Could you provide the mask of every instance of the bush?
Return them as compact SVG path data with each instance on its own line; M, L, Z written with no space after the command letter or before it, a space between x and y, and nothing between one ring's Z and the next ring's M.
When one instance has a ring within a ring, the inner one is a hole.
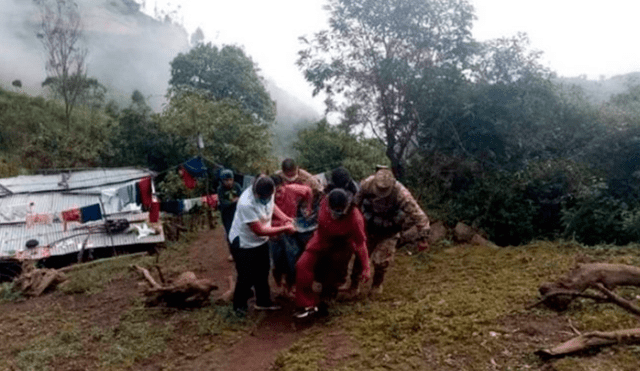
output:
M633 225L634 221L640 220L638 211L622 200L613 197L607 192L602 192L588 198L572 203L564 208L562 219L565 236L574 238L578 242L588 245L595 245L600 243L623 245L637 239L638 235L638 227Z
M507 173L495 173L477 180L466 190L460 193L452 203L447 222L452 225L461 221L485 231L493 242L501 246L521 244L534 239L536 230L535 219L539 212L539 206L525 196L526 191L522 185L514 181L514 177Z

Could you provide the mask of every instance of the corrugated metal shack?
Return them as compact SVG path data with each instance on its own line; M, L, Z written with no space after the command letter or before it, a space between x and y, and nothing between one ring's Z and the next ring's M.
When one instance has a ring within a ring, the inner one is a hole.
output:
M52 171L42 174L0 179L0 261L13 260L35 260L81 252L83 248L87 250L100 248L144 244L154 244L165 241L161 222L150 223L148 212L143 212L141 206L134 202L123 205L119 191L124 187L129 187L146 178L154 178L156 174L149 170L133 168L115 168L111 169L95 169L79 171ZM81 208L99 203L102 216L99 220L86 221L63 221L62 212ZM115 231L111 228L106 228L106 224L115 221L127 225L121 220L127 220L129 225L125 230Z

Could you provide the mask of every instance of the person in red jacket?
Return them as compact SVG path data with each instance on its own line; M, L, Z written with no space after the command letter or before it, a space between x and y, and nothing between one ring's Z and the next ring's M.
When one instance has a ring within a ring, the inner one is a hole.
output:
M366 239L364 218L359 210L353 206L350 194L343 189L336 188L323 198L320 204L318 219L318 226L299 259L296 265L296 283L295 304L301 310L294 314L298 318L305 318L319 312L320 295L313 291L312 285L315 280L323 284L323 292L337 293L337 288L346 281L349 260L354 252L359 257L362 269L360 278L363 282L370 278L369 257L366 246ZM327 259L333 263L330 269L322 270L322 272L315 272L319 261L326 261Z
M283 285L282 295L291 296L292 289L295 282L295 265L304 248L307 241L301 237L299 232L290 235L284 234L272 239L270 244L273 267L272 273L277 287ZM295 220L301 207L305 216L310 216L313 198L313 190L307 185L291 183L285 184L282 176L277 174L271 176L275 186L275 205L288 217ZM289 220L283 220L275 214L271 225L276 227L285 223Z

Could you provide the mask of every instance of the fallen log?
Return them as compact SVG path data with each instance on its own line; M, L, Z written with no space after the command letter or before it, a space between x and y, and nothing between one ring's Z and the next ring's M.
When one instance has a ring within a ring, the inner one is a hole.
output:
M636 316L640 316L640 308L630 301L623 298L612 291L619 286L633 286L640 287L640 268L633 266L621 264L596 263L580 264L555 282L541 284L539 288L542 299L530 307L543 303L554 310L564 310L575 297L587 297L599 301L610 302L615 304ZM598 331L582 334L568 341L547 349L538 350L536 354L543 358L551 358L615 344L631 344L640 343L640 328L604 332ZM593 295L582 292L588 289L596 290L604 295Z
M54 269L45 269L25 268L22 273L14 282L15 286L25 297L34 297L39 296L48 291L55 288L59 284L64 282L68 279L65 274Z
M137 265L130 266L140 273L150 286L144 292L146 299L146 304L152 306L165 305L171 307L187 307L202 306L208 302L211 291L218 289L218 286L209 279L198 279L193 272L188 271L181 273L177 279L168 285L161 285L154 279L148 270Z
M539 286L539 291L543 298L543 303L552 309L561 311L566 309L574 298L583 295L577 295L589 288L594 288L604 293L610 301L615 302L619 305L615 300L600 288L601 287L609 291L609 292L619 286L635 286L640 287L640 268L634 266L622 264L596 263L590 263L588 264L580 264L575 268L554 282L547 282Z
M607 332L596 331L583 334L551 348L538 350L535 354L543 358L550 358L562 356L587 350L616 344L633 344L640 343L640 328L628 329Z

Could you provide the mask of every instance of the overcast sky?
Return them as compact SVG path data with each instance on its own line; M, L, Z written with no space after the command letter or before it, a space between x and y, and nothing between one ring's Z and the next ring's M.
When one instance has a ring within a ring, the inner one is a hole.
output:
M543 51L543 63L561 76L572 77L585 74L590 79L640 71L640 48L637 43L640 32L640 23L636 20L640 12L640 0L626 0L587 1L583 0L470 0L475 7L477 19L472 30L477 41L515 35L519 31L527 33L531 41L531 48ZM145 5L149 13L153 14L155 5L165 9L179 9L179 18L190 33L200 26L207 40L219 44L236 44L244 46L246 51L261 68L263 76L272 79L281 87L312 103L319 111L324 107L318 98L313 102L310 97L311 90L294 64L300 47L298 36L309 35L327 27L327 14L322 8L324 0L146 0Z

